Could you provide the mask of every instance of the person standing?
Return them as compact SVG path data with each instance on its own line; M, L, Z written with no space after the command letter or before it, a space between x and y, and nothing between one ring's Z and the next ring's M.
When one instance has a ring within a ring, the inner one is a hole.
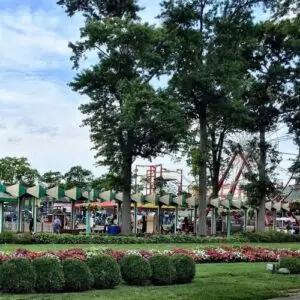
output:
M142 232L143 234L146 233L147 225L146 217L144 214L142 217Z
M34 227L33 224L33 218L30 214L29 223L29 232L32 233L33 233L34 228L32 227Z
M60 234L58 233L60 233L61 223L60 219L56 216L55 217L53 224L53 229L54 233Z

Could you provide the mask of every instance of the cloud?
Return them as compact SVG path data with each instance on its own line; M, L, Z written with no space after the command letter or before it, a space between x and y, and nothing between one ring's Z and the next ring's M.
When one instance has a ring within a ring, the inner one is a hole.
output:
M22 139L21 137L9 137L8 139L7 137L7 142L10 143L20 143Z
M58 69L63 66L69 65L68 58L70 54L70 50L67 45L70 38L78 36L78 23L74 22L66 25L66 17L63 17L63 13L55 4L51 10L33 10L28 7L21 7L16 10L13 6L0 10L0 38L1 50L0 67L9 70L13 70L18 71L22 68L26 68L26 71L41 69Z

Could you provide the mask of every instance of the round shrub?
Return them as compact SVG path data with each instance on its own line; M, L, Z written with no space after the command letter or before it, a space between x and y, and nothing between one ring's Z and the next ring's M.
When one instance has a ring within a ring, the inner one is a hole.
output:
M93 275L88 266L85 262L79 260L73 259L68 259L62 262L63 266L63 267L65 282L65 289L68 291L85 291L91 289L93 285L94 281Z
M33 265L35 269L37 275L37 279L35 288L37 292L50 293L61 292L64 288L65 282L63 268L61 264L58 259L54 258L46 257L41 257L33 260Z
M8 293L29 293L33 291L35 286L36 280L36 273L34 268L29 260L21 258L14 258L16 259L11 259L5 262L1 265L0 272L0 286L2 287L2 291Z
M121 261L120 260L121 271L122 277L127 284L132 285L142 285L146 283L151 279L151 275L152 275L150 263L142 257L138 255L130 255L123 257Z
M175 282L178 283L189 283L194 279L196 271L196 265L192 258L186 255L182 254L177 254L171 257L172 261L175 268Z
M100 256L95 256L88 259L87 263L94 277L94 287L97 289L109 289L113 288L119 284L121 278L120 269L119 265L115 259L111 257L103 255L98 255Z
M289 270L291 274L300 274L300 257L293 257L289 256L291 257L282 257L280 261L280 268L285 268Z
M173 282L175 278L175 268L171 259L169 256L159 255L155 255L157 256L153 256L150 260L150 263L152 271L152 275L151 279L153 284L158 285L171 285Z

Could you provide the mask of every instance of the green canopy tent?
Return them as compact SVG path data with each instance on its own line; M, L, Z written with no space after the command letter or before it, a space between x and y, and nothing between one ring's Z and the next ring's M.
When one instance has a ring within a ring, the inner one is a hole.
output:
M75 225L74 210L75 212L75 202L80 201L80 200L84 201L88 200L88 197L84 195L82 189L75 187L71 189L65 191L65 196L67 196L71 201L71 228L74 229Z
M134 233L137 233L137 204L145 202L145 196L141 193L138 193L131 195L131 202L135 203L134 204L134 224L133 229L134 227ZM121 204L123 201L123 193L121 192L119 192L115 194L115 200L119 201L118 202L118 223L120 223L119 220L120 218Z
M23 207L25 203L25 197L27 193L27 191L25 187L18 183L15 184L10 186L7 186L6 189L6 193L7 193L14 197L18 199L18 205L17 203L18 209L17 207L18 213L18 224L17 231L20 232L21 232L22 218L22 213Z
M87 203L90 204L90 202L97 201L98 199L99 193L97 190L93 189L89 189L82 192L82 197L87 200ZM91 218L89 206L86 211L86 233L88 236L91 232L91 227L90 220Z
M172 199L173 205L175 205L176 209L175 210L175 220L174 233L178 232L177 231L178 223L178 207L185 207L186 205L186 198L187 198L185 194L184 194L177 196Z
M15 198L12 196L2 191L0 191L0 233L4 232L3 231L3 225L4 217L3 219L4 211L4 203L15 203L17 202L17 198Z
M43 186L39 185L36 185L27 189L27 194L31 196L32 196L33 201L32 208L33 226L33 231L36 232L37 230L37 199L39 199L45 196L46 196L46 190Z

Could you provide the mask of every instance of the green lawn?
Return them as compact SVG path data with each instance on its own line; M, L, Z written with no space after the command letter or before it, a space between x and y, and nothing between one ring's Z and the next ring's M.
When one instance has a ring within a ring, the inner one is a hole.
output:
M53 299L57 300L62 299L67 300L76 299L101 299L105 300L114 299L128 299L132 300L151 299L155 300L160 299L170 299L191 300L195 299L212 300L235 300L242 299L246 300L261 299L269 299L274 297L300 294L300 276L275 275L265 272L265 263L239 263L237 264L211 264L197 265L197 272L196 277L192 284L184 285L175 285L168 287L155 287L151 286L145 287L134 287L122 285L114 290L91 291L86 293L74 294L70 293L50 295L30 295L26 296L22 295L13 296L3 295L0 294L0 299L16 300L20 299L24 300L28 299L38 299L42 300Z
M119 250L135 249L138 250L147 250L151 249L160 250L166 250L178 248L193 249L222 246L219 244L214 243L212 244L118 244L101 244L103 245L95 244L74 245L66 244L60 244L38 245L27 245L5 244L0 244L0 251L10 251L15 249L22 248L28 249L33 251L54 250L73 248L93 249L98 248L109 248ZM300 243L252 243L251 245L255 247L276 248L285 248L297 250L300 250ZM240 245L238 244L232 244L235 245Z

